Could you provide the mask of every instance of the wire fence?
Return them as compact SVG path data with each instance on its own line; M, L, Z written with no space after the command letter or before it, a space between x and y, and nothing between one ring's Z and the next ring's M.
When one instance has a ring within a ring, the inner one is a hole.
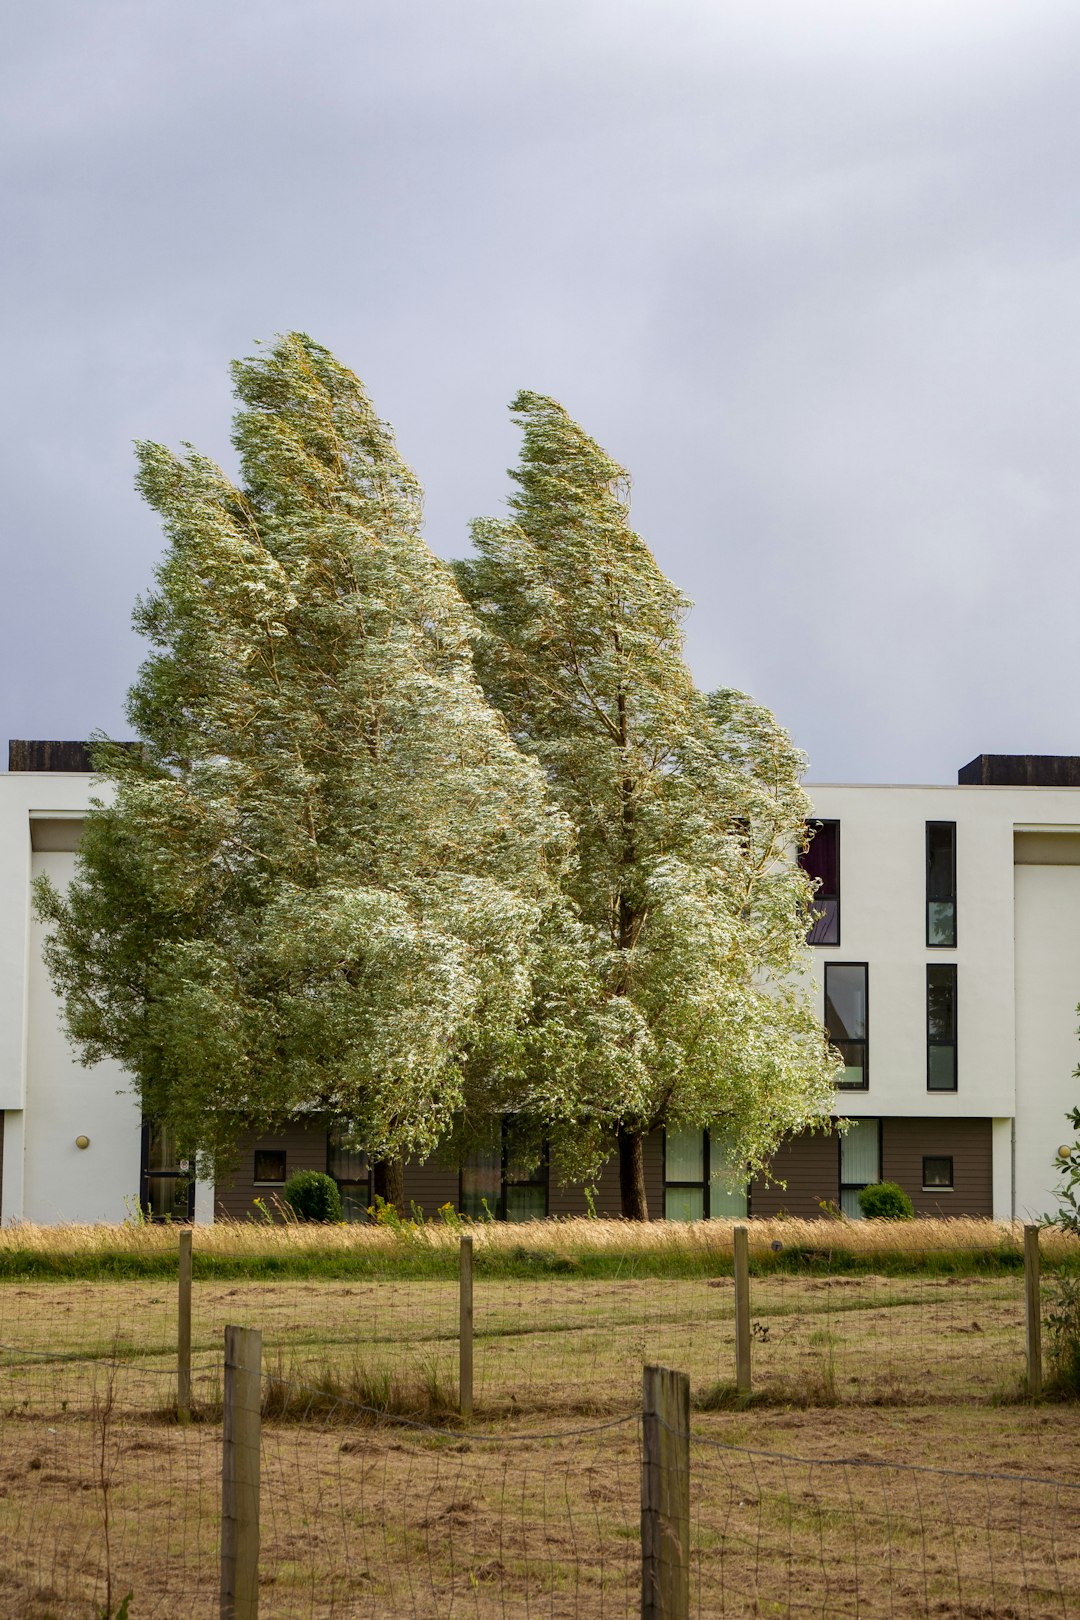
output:
M1080 1453L1054 1454L1031 1428L994 1469L916 1466L876 1454L856 1431L874 1409L902 1406L901 1448L944 1462L961 1420L973 1429L965 1454L992 1460L1007 1401L1027 1389L1031 1336L1023 1273L847 1275L769 1271L748 1278L753 1404L737 1393L735 1276L671 1278L475 1277L474 1422L458 1416L459 1288L453 1280L198 1279L191 1289L190 1421L177 1421L181 1295L175 1282L116 1278L0 1284L0 1613L40 1620L185 1619L217 1612L223 1572L223 1486L226 1326L261 1330L253 1452L259 1472L258 1614L289 1620L394 1616L822 1615L1064 1616L1080 1612ZM685 1555L685 1607L643 1609L651 1511ZM642 1407L642 1363L679 1367L691 1419L653 1418ZM798 1447L766 1449L759 1413L838 1407L843 1412L807 1414ZM677 1461L648 1452L659 1430L686 1443ZM655 1482L677 1469L686 1511Z

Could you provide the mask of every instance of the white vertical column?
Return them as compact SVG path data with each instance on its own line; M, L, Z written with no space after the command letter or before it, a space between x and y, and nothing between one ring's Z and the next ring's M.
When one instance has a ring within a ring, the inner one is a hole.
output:
M994 1220L1009 1221L1014 1218L1013 1159L1013 1140L1014 1122L1012 1118L994 1118L992 1122L992 1206Z
M4 1226L8 1225L23 1219L24 1198L24 1110L6 1110L4 1114L3 1159L3 1178L0 1209Z

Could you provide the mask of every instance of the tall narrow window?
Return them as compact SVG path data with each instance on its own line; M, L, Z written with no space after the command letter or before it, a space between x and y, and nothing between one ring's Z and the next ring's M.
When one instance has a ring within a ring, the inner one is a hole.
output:
M147 1217L154 1221L175 1220L194 1220L195 1177L189 1159L179 1157L173 1131L157 1122L145 1121L142 1128L141 1171L141 1205Z
M927 966L927 1089L931 1091L957 1091L957 968L955 963L936 963Z
M336 1181L341 1199L343 1219L350 1223L361 1223L369 1220L369 1209L373 1202L371 1190L370 1163L366 1151L349 1149L335 1134L328 1137L328 1174Z
M957 942L956 871L956 822L926 822L926 876L927 922L926 940L929 947L955 947Z
M843 1058L844 1068L836 1084L844 1089L868 1089L868 969L866 964L826 962L824 974L825 996L825 1024L830 1041Z
M811 907L813 919L807 937L808 945L835 946L840 944L840 821L812 821L807 824L808 845L799 854L799 865L817 884Z
M857 1195L866 1186L880 1182L881 1142L880 1120L875 1118L850 1120L840 1140L840 1199L842 1212L850 1218L857 1219L863 1217Z

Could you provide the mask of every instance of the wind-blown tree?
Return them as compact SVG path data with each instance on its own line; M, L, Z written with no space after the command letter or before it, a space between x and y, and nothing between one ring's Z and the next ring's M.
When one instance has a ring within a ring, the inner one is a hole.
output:
M811 888L793 858L811 808L799 782L804 761L770 713L736 692L699 693L683 660L683 626L688 605L629 524L627 475L552 399L525 392L511 406L525 436L509 521L480 520L472 527L476 557L456 565L458 581L484 628L475 656L486 693L505 715L516 742L537 759L577 834L577 858L565 882L579 919L556 918L538 976L531 1105L549 1127L565 1170L590 1175L617 1139L623 1215L647 1219L642 1141L657 1126L707 1128L724 1134L733 1170L762 1169L785 1135L818 1122L829 1111L836 1062L800 984Z
M65 895L42 882L36 900L53 931L45 953L82 1061L114 1057L132 1074L146 1114L169 1124L209 1171L229 1163L240 1129L262 1130L295 1113L332 1116L383 1167L432 1150L466 1104L470 1072L482 1086L513 1046L529 998L538 919L551 901L566 832L535 762L518 752L503 720L485 701L470 658L475 624L448 570L422 542L420 490L357 378L305 335L291 334L232 370L240 406L233 434L243 473L239 486L203 455L140 444L138 488L162 519L168 544L153 593L138 605L134 622L154 648L129 695L128 716L143 746L98 745L94 762L114 791L89 814L74 882ZM401 1193L387 1172L386 1196Z

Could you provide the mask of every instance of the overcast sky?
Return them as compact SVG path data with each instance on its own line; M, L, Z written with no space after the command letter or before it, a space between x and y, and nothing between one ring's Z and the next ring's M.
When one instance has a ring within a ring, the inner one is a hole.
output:
M695 599L687 645L700 684L741 686L771 706L811 757L811 780L947 781L978 751L1080 752L1080 456L1080 5L1063 0L231 0L38 0L4 10L2 49L3 391L0 736L83 737L96 725L126 735L121 703L142 655L128 618L160 551L160 531L132 490L132 439L188 440L229 465L227 361L278 331L304 328L361 374L427 489L427 538L442 556L464 554L470 517L500 511L517 447L506 404L520 386L554 394L633 474L635 522L669 575Z

